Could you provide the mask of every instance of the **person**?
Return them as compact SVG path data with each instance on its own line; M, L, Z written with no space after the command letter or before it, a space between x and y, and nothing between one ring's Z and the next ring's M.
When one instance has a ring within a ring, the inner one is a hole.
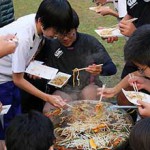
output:
M122 20L119 24L119 28L121 33L126 36L129 37L130 37L137 28L141 26L146 24L150 24L150 18L147 14L149 13L150 7L150 0L137 0L135 1L127 1L127 14ZM137 67L132 63L126 62L122 72L121 78L123 78L128 74L132 72L137 71ZM125 21L133 18L138 18L135 22Z
M136 123L131 130L130 137L129 135L129 140L130 146L132 150L149 150L150 148L150 144L149 142L150 138L149 134L150 136L150 119L149 117L144 119L143 119Z
M9 126L6 131L6 146L7 150L52 150L54 149L53 146L55 140L53 122L52 124L51 120L42 114L38 112L34 111L32 111L27 114L22 114L15 117L11 122Z
M102 83L99 78L99 75L104 76L108 76L113 75L117 72L115 64L112 61L109 55L101 43L94 37L90 35L82 33L80 33L77 31L79 24L79 18L76 12L74 10L73 12L73 24L72 28L68 33L64 34L59 34L57 35L57 39L47 40L43 48L43 54L45 49L45 54L47 57L45 63L46 65L59 69L60 72L63 72L72 75L75 68L87 68L83 71L80 71L80 76L79 74L80 81L80 85L77 85L76 81L75 82L75 86L73 86L73 76L71 76L71 77L65 86L57 90L52 94L61 96L62 98L68 100L66 101L83 100L89 99L94 100L98 100L99 98L96 93L96 89L101 86L102 86ZM46 103L44 108L43 111L46 112L49 110L50 104ZM103 64L104 65L99 65L99 64ZM76 76L75 79L76 80Z
M12 40L16 38L15 35L6 35L4 36L0 36L0 58L6 55L10 54L14 52L17 45L17 40L16 42Z
M56 33L70 30L70 24L72 21L72 9L68 1L64 0L43 0L40 5L38 9L36 14L32 14L22 17L8 25L7 25L0 29L0 35L3 35L9 33L13 34L17 33L18 43L15 53L5 56L0 59L0 99L3 105L12 105L9 111L4 117L4 127L0 126L0 140L4 140L5 131L9 124L11 120L15 116L21 112L21 105L20 92L19 88L25 90L30 93L40 98L45 101L49 102L53 105L57 107L62 107L66 104L61 97L47 94L39 90L34 86L24 79L24 73L27 66L32 60L38 52L39 49L43 41L43 36L54 37ZM54 11L57 9L59 11Z
M14 21L15 20L14 13L13 1L11 0L9 0L5 1L7 0L3 1L5 0L0 0L0 28Z
M115 10L114 10L109 7L100 7L98 11L96 12L99 13L103 16L110 15L115 17L119 20L120 20L127 14L126 1L127 0L117 0L119 1L114 0L111 2L113 2ZM101 5L99 4L104 5L108 3L108 1L106 0L97 0L95 1L94 1L97 5Z
M133 82L136 82L139 90L144 89L150 92L150 85L149 87L150 79L150 55L150 38L149 40L150 32L150 25L143 25L137 29L129 39L126 44L124 50L124 56L126 61L132 62L137 66L138 70L139 71L134 72L135 75L134 78L129 78L129 75L127 75L124 79L123 78L119 84L118 84L113 88L107 88L102 91L102 90L100 87L98 90L98 94L103 94L104 97L112 97L120 92L122 88L128 87L129 85L132 86ZM143 117L149 116L150 114L150 104L146 102L140 101L137 102L139 103L138 108L139 114ZM125 103L124 98L121 103Z

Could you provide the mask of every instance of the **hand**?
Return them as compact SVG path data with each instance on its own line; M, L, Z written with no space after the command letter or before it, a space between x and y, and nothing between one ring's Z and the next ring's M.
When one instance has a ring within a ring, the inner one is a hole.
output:
M92 74L93 75L99 75L102 71L102 65L98 65L94 64L93 65L89 65L86 70L88 72Z
M138 106L138 110L141 116L144 117L150 117L150 103L144 102L140 100L138 100L138 103L141 105Z
M98 13L103 16L110 15L113 10L110 8L106 6L107 7L102 6L104 7L100 7L100 9L96 11Z
M66 104L66 102L59 96L55 95L51 95L47 94L47 102L48 102L54 106L60 108L64 107Z
M102 39L107 41L107 43L113 43L114 41L118 41L118 37L109 37L107 38L102 38Z
M132 86L134 82L135 83L136 83L138 89L140 90L141 89L145 89L145 86L148 81L149 83L149 80L148 80L143 77L133 76L133 77L128 79L129 84Z
M41 77L29 74L26 75L31 79L35 79L33 80L40 79L41 79Z
M121 22L120 20L119 27L121 34L125 35L126 36L130 37L136 29L135 25L133 23L126 20L122 20Z
M101 95L101 93L103 97L106 98L110 98L114 97L117 93L117 89L115 87L113 88L103 88L105 89L101 88L98 88L97 91L97 95Z
M96 3L96 5L101 5L99 4L104 5L105 5L107 1L108 0L94 0L94 3Z

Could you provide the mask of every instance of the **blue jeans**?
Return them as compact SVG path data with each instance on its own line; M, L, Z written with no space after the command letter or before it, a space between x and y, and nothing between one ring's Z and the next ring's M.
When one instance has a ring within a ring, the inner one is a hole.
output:
M7 82L3 84L0 84L0 101L1 101L3 105L11 105L10 109L6 115L5 113L3 120L4 118L4 125L3 127L1 122L0 124L0 140L4 140L5 138L5 132L7 128L8 127L10 122L16 115L21 113L21 102L20 91L18 87L11 81Z

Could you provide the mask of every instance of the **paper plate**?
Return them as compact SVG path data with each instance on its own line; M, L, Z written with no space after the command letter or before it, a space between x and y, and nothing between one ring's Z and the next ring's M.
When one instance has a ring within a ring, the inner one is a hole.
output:
M137 101L139 100L143 100L142 101L150 103L150 95L140 92L130 91L125 91L123 88L122 91L128 100L132 103L136 105L140 105L139 104Z
M115 28L100 28L102 29L98 29L94 31L100 36L104 38L113 37L118 36L116 37L121 37L125 36L121 34L119 29Z
M58 72L54 79L51 80L47 83L56 87L62 88L61 87L66 84L68 80L71 76L70 74L62 73L63 72Z

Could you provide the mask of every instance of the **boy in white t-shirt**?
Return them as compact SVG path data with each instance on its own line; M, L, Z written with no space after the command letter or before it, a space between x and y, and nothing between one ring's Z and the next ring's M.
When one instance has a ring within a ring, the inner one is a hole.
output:
M37 15L33 14L22 17L10 24L0 29L0 36L8 33L15 34L17 33L18 45L14 53L6 56L0 59L0 99L3 105L12 105L9 111L4 117L4 126L0 125L0 140L4 140L5 131L8 126L10 122L15 116L21 112L20 103L21 105L20 97L20 93L19 88L20 88L39 98L43 99L44 101L48 102L57 107L63 107L65 104L61 97L47 94L39 90L26 80L24 78L24 72L26 68L36 53L43 36L50 37L54 37L56 33L61 33L69 31L71 27L72 23L72 9L68 1L60 0L43 0L40 5L36 14Z

